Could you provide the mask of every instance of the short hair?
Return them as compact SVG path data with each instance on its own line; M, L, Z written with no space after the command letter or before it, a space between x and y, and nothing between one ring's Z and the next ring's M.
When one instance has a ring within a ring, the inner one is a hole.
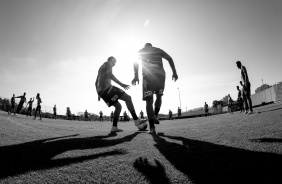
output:
M236 87L239 88L239 86Z
M236 64L241 64L241 61L237 61Z
M242 84L242 81L241 81L238 83Z
M111 61L112 59L116 59L112 56L110 56L107 61Z
M151 43L147 43L146 42L145 47L152 47L152 44Z

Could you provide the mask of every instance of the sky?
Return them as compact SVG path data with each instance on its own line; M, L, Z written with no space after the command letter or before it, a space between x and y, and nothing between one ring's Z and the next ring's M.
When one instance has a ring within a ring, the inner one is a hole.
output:
M101 111L106 115L113 111L115 107L108 107L103 101L99 102L95 86L95 82L99 67L112 55L118 60L113 70L114 75L123 83L130 85L134 75L133 64L137 59L137 52L148 42L154 46L162 49L173 58L179 78L176 82L172 81L172 71L167 61L163 60L166 77L166 81L162 105L160 113L167 114L170 108L174 113L180 105L183 111L203 106L206 101L211 107L213 100L220 100L229 93L233 99L237 99L237 86L240 80L240 71L236 66L236 61L240 60L247 69L251 85L252 94L263 82L272 85L282 80L281 70L282 66L282 0L141 0L53 0L0 0L0 96L11 98L13 93L17 96L26 92L28 99L40 93L43 105L53 107L56 103L58 114L65 114L68 106L74 114L86 111L97 114ZM132 98L137 114L142 110L146 113L146 104L142 99L142 85L138 84L126 91ZM122 112L127 111L125 103L121 101L122 107ZM141 70L138 77L142 78ZM120 87L113 82L115 86Z

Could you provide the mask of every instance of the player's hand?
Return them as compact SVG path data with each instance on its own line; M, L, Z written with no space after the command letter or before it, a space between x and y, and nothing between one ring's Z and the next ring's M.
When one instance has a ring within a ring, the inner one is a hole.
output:
M178 77L179 76L175 73L173 73L172 78L173 81L174 79L174 82L177 81Z
M139 78L137 77L135 77L132 81L131 83L133 83L131 84L135 86L138 81L138 85L139 83Z
M101 96L98 96L98 100L99 102L101 98L99 97Z
M126 90L130 89L130 86L125 84L120 85Z

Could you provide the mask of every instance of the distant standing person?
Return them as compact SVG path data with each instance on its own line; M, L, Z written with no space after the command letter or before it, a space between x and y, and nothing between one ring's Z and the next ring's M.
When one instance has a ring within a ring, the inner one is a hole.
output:
M40 97L40 96L39 92L36 97L37 101L37 106L35 111L35 115L34 119L36 119L37 112L39 112L40 118L41 121L42 119L41 105L39 105L43 102L42 101Z
M209 112L208 104L205 102L204 108L205 112L205 117L207 117L209 113L208 110Z
M244 109L245 115L247 112L245 104L246 99L247 100L246 96L244 92L244 87L242 81L240 81L241 89L241 93L243 101L242 100L242 105Z
M103 121L103 112L101 111L99 112L100 116L100 121Z
M242 93L238 85L237 88L238 92L237 103L241 113L242 112L244 111L243 105L243 102Z
M245 114L253 114L252 104L251 95L251 84L249 80L248 74L246 69L245 66L244 67L240 61L238 61L236 62L238 69L241 69L241 77L244 91L245 97L246 95L245 107L246 111ZM249 112L248 110L249 108Z
M142 62L143 87L143 101L146 101L146 108L147 114L149 121L150 129L148 132L149 134L156 135L155 124L159 124L158 116L162 103L162 97L165 87L165 82L166 74L163 65L163 58L168 61L173 73L172 80L176 81L178 78L173 59L166 52L159 48L153 47L151 43L146 43L144 47L138 53ZM132 81L133 85L139 84L139 78L138 74L139 66L138 62L134 62L134 78ZM154 94L156 94L156 99L154 104Z
M181 117L181 109L182 108L178 107L178 117Z
M27 104L26 107L28 106L27 116L27 118L29 114L31 118L32 112L32 105L34 101L34 96L33 99L31 97L30 100Z
M67 114L66 112L67 116L67 120L72 120L71 116L71 112L70 107L67 107Z
M111 117L111 122L113 122L114 114L112 110L110 117Z
M227 101L228 109L228 113L229 111L231 115L233 112L232 111L232 107L233 103L232 105L233 101L229 93L228 95L228 99L227 97L228 103Z
M144 114L142 110L141 110L140 114L140 118L143 119L144 119Z
M53 110L54 119L56 119L57 115L57 110L56 105L54 105Z
M116 87L111 84L111 80L118 84L127 91L130 87L130 86L122 83L113 75L112 70L112 69L115 65L117 61L116 60L112 55L111 57L109 57L107 61L103 63L101 67L99 69L97 78L95 84L98 95L98 99L100 102L100 98L102 98L108 106L108 107L113 106L115 107L113 123L112 127L111 132L116 132L123 131L117 127L117 125L121 111L122 107L118 100L121 99L119 100L125 101L127 108L131 114L133 118L135 125L138 126L145 122L147 122L146 121L139 119L136 114L134 106L132 102L131 96L130 96L121 89Z
M172 112L173 111L169 110L169 119L172 119Z
M88 113L86 109L84 114L85 118L85 121L88 121Z
M25 98L26 93L25 92L22 96L18 96L14 98L20 98L20 101L18 106L17 107L16 113L19 114L20 110L22 109L23 105L26 101L26 96Z
M15 116L16 111L15 113L15 95L14 93L11 99L11 106L9 110L8 109L8 114L9 114L13 112Z

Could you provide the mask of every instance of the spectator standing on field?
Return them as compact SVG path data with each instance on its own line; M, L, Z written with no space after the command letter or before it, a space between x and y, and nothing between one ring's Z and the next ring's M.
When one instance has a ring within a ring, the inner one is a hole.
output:
M54 105L53 110L54 119L56 119L57 114L56 105Z
M246 67L242 65L241 61L237 61L236 64L239 70L240 68L241 72L241 76L243 87L244 93L246 97L246 100L244 101L245 105L245 114L253 114L252 104L251 95L251 83L250 83Z
M204 108L205 112L205 117L209 116L208 115L209 107L208 109L208 104L205 102Z
M178 117L181 117L181 110L179 106L178 109Z

